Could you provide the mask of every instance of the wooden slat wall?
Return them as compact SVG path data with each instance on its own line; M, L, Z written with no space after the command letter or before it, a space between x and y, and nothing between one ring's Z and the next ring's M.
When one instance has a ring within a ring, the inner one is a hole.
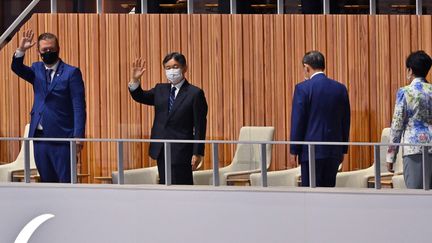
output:
M149 15L38 14L33 16L21 29L31 28L38 34L47 31L57 34L60 40L62 57L66 62L80 67L85 78L88 120L87 125L87 138L149 138L153 114L153 108L137 104L131 99L127 90L131 61L141 55L147 62L147 71L142 82L143 88L151 88L157 83L165 81L160 61L168 51L179 51L185 54L189 63L188 79L194 84L203 88L209 104L208 127L208 139L236 139L240 128L244 125L263 125L276 127L276 140L289 140L292 95L295 84L303 80L301 60L307 50L317 49L324 53L327 59L327 75L348 85L352 112L351 141L379 141L381 129L390 125L395 95L398 87L406 84L404 64L405 58L411 51L419 49L432 53L432 20L430 16L302 15ZM21 136L24 126L29 120L29 113L32 103L32 88L9 71L11 59L21 34L17 34L0 53L0 136ZM81 173L90 173L90 183L94 176L108 176L116 167L116 145L103 143L86 144L82 157ZM125 169L152 166L156 163L148 158L148 144L127 144L125 150ZM368 167L372 161L372 149L365 148L352 148L344 163L344 171ZM287 169L287 146L275 146L271 170ZM0 161L6 162L14 160L19 150L19 144L2 142L0 146ZM220 158L224 165L230 164L235 146L225 145L220 147ZM33 49L26 56L27 65L38 60L37 50ZM208 145L206 151L205 168L211 168L210 149Z

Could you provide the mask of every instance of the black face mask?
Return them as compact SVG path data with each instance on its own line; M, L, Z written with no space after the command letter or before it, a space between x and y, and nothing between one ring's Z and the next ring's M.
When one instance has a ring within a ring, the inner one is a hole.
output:
M59 57L59 53L58 52L54 52L50 51L48 52L42 53L40 54L42 59L44 63L48 65L52 65L52 64L56 63Z

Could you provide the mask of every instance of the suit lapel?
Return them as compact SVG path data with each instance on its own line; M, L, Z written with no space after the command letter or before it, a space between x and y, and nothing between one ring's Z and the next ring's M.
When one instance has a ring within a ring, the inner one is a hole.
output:
M48 88L48 90L47 94L51 93L51 92L58 82L59 77L62 75L64 66L63 64L64 64L60 59L60 62L56 72L54 75L54 76Z
M187 95L186 95L189 84L187 80L186 79L184 83L181 87L175 99L172 109L169 114L169 118L172 116L181 104L183 102Z

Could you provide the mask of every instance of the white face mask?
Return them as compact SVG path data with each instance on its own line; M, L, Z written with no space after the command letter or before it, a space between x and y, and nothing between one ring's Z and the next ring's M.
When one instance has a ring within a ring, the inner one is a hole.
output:
M183 74L181 69L179 68L173 69L175 68L166 70L165 69L165 73L167 78L172 84L176 84L183 80Z

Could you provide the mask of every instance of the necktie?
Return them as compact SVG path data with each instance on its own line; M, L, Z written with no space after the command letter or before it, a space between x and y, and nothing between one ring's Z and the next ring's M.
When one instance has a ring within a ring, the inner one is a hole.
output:
M46 69L46 89L47 91L49 87L51 82L51 74L53 70L51 69ZM41 116L39 123L40 126L43 127L43 116Z
M46 82L47 88L48 88L51 83L52 79L51 81L51 74L53 70L51 69L46 69L46 78L47 84Z
M170 112L173 105L174 104L175 96L176 87L172 87L171 90L169 100L169 104L168 111Z

